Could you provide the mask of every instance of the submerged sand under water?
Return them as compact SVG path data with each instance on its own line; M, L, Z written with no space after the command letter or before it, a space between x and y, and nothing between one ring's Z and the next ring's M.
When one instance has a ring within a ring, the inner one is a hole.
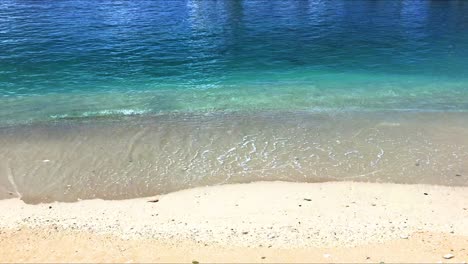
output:
M55 123L49 123L0 128L0 198L19 197L30 203L98 198L111 199L122 199L154 195L197 186L270 180L310 182L335 181L359 181L433 184L459 186L468 186L468 113L430 113L400 112L356 113L263 112L259 113L240 113L200 115L192 114L171 114L149 117L138 116L109 119L62 120Z

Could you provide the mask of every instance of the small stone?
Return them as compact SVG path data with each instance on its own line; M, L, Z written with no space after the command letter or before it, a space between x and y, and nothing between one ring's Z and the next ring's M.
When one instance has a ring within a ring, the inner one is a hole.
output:
M445 260L446 259L451 259L455 256L452 254L447 254L443 256Z
M46 163L51 161L47 159L46 159L42 161L42 162Z
M312 201L312 199L306 198L303 199L306 201Z
M155 199L153 200L152 200L147 201L151 203L155 203L159 202L159 199Z
M266 259L266 257L264 256L262 256L261 259Z
M49 209L52 209L52 206L49 206Z
M408 239L409 237L409 236L405 234L401 234L400 237L402 239Z
M455 174L455 176L459 177L463 176L460 174Z
M370 204L373 206L376 206L376 204L374 203Z
M245 235L249 233L247 231L243 231L245 232L243 232L241 233Z
M428 195L428 193L424 193L424 195Z

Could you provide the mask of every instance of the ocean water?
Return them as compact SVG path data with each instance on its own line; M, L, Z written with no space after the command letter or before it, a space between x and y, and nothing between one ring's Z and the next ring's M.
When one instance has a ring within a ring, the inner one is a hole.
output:
M389 0L324 1L320 0L173 0L119 1L61 0L29 1L3 0L0 4L0 126L61 119L132 115L151 115L177 112L190 113L283 111L468 111L468 5L467 1Z
M0 198L19 197L27 202L62 201L97 198L122 199L154 195L198 186L268 180L311 182L336 181L359 181L468 186L468 1L394 0L146 0L137 1L101 0L1 0L0 5Z

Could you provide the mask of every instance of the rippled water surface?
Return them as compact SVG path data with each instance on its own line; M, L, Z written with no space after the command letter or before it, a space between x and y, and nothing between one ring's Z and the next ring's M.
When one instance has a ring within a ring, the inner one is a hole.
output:
M2 0L0 4L0 123L7 124L64 118L117 115L150 114L172 112L208 112L278 110L383 110L468 111L468 1L433 1L427 0L375 1L359 0L353 1L289 0L276 1L256 0L216 1L212 0L98 1L83 0L33 1Z
M264 180L280 180L314 182L342 180L468 186L468 1L412 0L164 0L120 1L116 0L0 0L0 198L19 197L28 202L61 201L94 198L119 199L153 195L196 186Z
M69 120L52 124L25 125L18 127L0 128L0 198L17 196L28 202L61 201L96 198L119 199L154 195L192 187L219 184L277 180L307 182L338 181L360 181L468 186L468 115L461 113L345 113L336 114L284 112L280 115L269 112L255 114L219 114L209 115L175 114L146 118L127 117L120 119L105 119L98 122Z

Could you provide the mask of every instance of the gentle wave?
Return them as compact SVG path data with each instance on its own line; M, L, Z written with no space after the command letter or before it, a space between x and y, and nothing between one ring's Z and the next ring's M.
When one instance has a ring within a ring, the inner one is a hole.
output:
M55 119L59 119L78 118L82 117L84 118L88 117L92 117L119 116L130 116L141 115L152 112L150 110L132 109L113 109L113 110L91 111L76 115L76 114L72 115L72 114L51 115L50 118Z

